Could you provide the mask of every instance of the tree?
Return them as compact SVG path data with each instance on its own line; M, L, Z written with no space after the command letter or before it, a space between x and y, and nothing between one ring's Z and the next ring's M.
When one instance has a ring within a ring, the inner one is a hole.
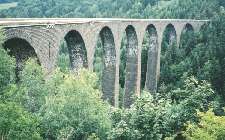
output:
M9 84L14 83L15 77L15 59L10 57L4 49L2 45L4 40L4 36L2 34L0 30L0 59L1 57L0 62L0 96L3 95L4 91L8 89Z
M24 68L20 74L19 76L20 80L18 84L18 89L16 94L18 97L18 102L21 102L24 106L29 112L37 113L42 105L45 103L45 97L48 93L47 88L45 82L45 74L42 68L37 62L37 61L33 59L29 59L26 63Z
M42 124L43 132L45 137L51 139L68 139L85 140L94 133L98 138L104 139L111 126L111 125L108 113L109 109L109 105L102 101L101 94L97 88L96 81L96 75L90 73L85 70L81 70L78 75L68 74L64 74L58 71L53 74L49 81L47 81L49 89L49 94L46 98L46 104L41 108Z
M0 136L2 140L13 140L17 139L36 140L40 140L42 139L39 133L39 127L38 129L39 123L39 119L26 111L20 106L12 102L10 102L4 103L0 102L0 127Z
M201 118L199 123L196 124L190 123L187 124L187 129L184 133L184 137L185 136L187 140L197 140L201 139L210 140L224 140L225 136L225 117L223 116L221 117L215 116L211 109L207 112L206 113L202 112L198 112L198 116Z
M113 140L117 139L126 140L143 140L147 139L156 140L160 140L170 136L175 135L182 131L185 127L185 123L189 121L192 122L196 122L198 119L196 108L203 109L210 98L214 93L209 84L205 82L200 82L192 77L185 80L183 89L172 90L171 97L162 95L153 96L148 93L137 99L131 108L123 110L117 109L112 113L113 127L108 138ZM173 99L174 94L178 94L176 95L180 98L176 100Z

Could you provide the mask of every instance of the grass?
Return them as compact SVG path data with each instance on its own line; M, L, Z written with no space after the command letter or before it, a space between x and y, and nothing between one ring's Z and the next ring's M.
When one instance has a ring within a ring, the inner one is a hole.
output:
M14 2L10 3L6 3L0 4L0 11L3 10L15 7L17 6L17 2Z

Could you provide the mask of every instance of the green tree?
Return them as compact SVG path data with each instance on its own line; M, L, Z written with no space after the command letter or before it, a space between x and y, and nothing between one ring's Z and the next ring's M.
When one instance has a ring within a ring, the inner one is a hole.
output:
M96 83L97 82L96 75L86 71L87 70L81 70L78 75L68 74L64 74L58 71L57 70L47 82L49 89L49 94L46 98L46 103L42 108L40 114L42 117L42 124L43 132L46 138L53 139L62 139L66 138L68 139L85 140L94 133L95 133L98 138L104 139L111 126L109 115L109 105L102 101L101 94L97 88Z
M21 140L25 139L28 140L40 140L42 139L39 133L40 129L38 128L39 124L39 120L33 115L24 110L21 106L19 106L12 102L2 103L0 101L0 136L2 140L16 140L14 139Z
M214 114L211 109L210 111L206 112L207 113L201 112L199 112L198 115L201 118L199 123L195 124L191 123L188 123L187 128L188 129L184 132L184 136L185 136L187 140L197 140L201 139L208 140L224 140L225 136L225 118L224 116L220 117L214 115Z
M27 110L34 113L34 112L38 112L40 108L45 102L45 97L48 93L47 88L45 82L45 74L42 68L37 62L37 61L33 59L29 59L26 63L24 68L22 72L20 74L20 80L18 84L18 90L16 94L17 95L19 99L18 102L21 102Z
M5 90L7 90L9 88L9 84L10 84L14 83L15 77L15 59L11 58L3 48L2 43L3 45L4 37L0 32L0 59L1 57L0 62L0 96L4 94Z
M148 139L155 140L160 140L165 138L176 134L182 131L185 127L185 123L189 121L192 122L197 122L198 118L196 109L204 109L213 93L214 93L209 84L203 81L201 83L192 77L185 80L184 85L181 89L174 90L171 94L173 96L168 96L160 95L154 97L148 93L137 99L131 108L123 110L117 109L112 113L113 127L107 139L131 140L144 140ZM178 94L176 95L179 96L179 99L173 99L174 94Z

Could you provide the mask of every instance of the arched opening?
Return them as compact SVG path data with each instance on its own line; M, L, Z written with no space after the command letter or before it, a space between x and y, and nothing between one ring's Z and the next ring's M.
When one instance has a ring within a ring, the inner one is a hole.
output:
M19 73L23 70L25 63L29 58L33 58L37 60L40 65L40 63L38 59L37 55L34 49L26 40L19 38L14 38L7 40L3 45L4 49L6 49L8 51L9 55L15 58L16 62L16 79L18 82L19 78Z
M57 64L61 69L63 71L67 71L71 70L73 71L77 71L82 68L86 68L88 67L87 58L87 52L85 46L85 44L82 37L78 31L73 30L69 32L68 32L64 38L65 40L61 43L58 60Z
M123 99L122 103L123 101L123 106L128 107L132 104L133 100L132 101L132 96L134 95L136 88L137 84L138 58L138 53L137 55L138 49L138 41L135 29L133 26L130 25L125 29L126 35L122 40L120 52L121 52L120 61L120 85L121 89L120 93L124 94L123 95L123 97L119 97Z
M157 70L157 57L158 41L158 37L157 32L155 27L152 24L147 27L142 45L142 56L141 65L142 63L141 70L141 88L146 90L152 93L155 93L157 89L157 78L156 74Z
M161 50L161 54L165 54L168 52L166 51L172 48L170 47L177 47L177 43L176 45L177 40L177 36L176 31L173 25L172 24L168 24L165 29L163 33L163 37Z
M177 46L177 38L176 31L173 25L172 24L168 24L170 25L167 25L164 31L163 36L161 47L160 66L160 75L159 84L158 82L159 87L165 85L166 89L168 89L168 90L173 87L173 84L176 83L178 77L177 76L175 73L176 73L174 66L178 63L179 49Z
M115 103L115 88L116 68L116 55L115 44L113 34L110 28L108 27L104 27L100 32L98 39L97 44L95 51L94 68L94 73L95 71L98 75L100 80L99 83L103 93L103 99L109 101L113 106Z
M190 24L186 24L182 31L181 35L180 44L180 52L183 54L181 54L184 59L185 57L190 55L192 49L194 48L195 44L195 36L193 26Z

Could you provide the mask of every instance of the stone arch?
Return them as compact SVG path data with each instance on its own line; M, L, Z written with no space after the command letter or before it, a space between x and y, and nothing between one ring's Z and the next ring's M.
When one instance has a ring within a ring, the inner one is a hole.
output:
M116 71L116 50L115 46L114 37L112 30L107 26L105 26L100 30L99 35L99 39L102 51L101 58L102 67L103 67L101 71L101 87L103 94L103 99L108 101L110 104L115 105L115 89ZM96 54L97 49L96 47L95 52ZM98 43L97 44L98 46Z
M177 47L177 32L175 27L173 24L169 23L165 28L163 34L163 38L161 44L160 61L160 77L158 81L158 85L161 86L161 84L166 84L166 85L171 83L174 79L173 75L168 73L169 70L171 73L171 68L170 66L176 63L177 55L176 51L180 48Z
M189 55L192 49L194 48L195 40L194 28L190 23L186 23L183 28L181 34L179 47L182 54L185 56Z
M210 22L209 21L206 21L202 22L192 22L188 24L191 24L193 28L195 33L197 33L201 31L206 25L207 27Z
M16 74L17 80L19 80L18 75L19 77L19 72L23 70L25 62L30 58L34 58L38 60L36 61L40 64L37 54L35 51L35 50L27 40L21 38L15 37L13 38L7 38L3 44L4 49L7 50L9 55L14 57L16 61Z
M138 67L138 40L135 28L131 25L128 25L125 30L126 34L127 42L125 58L126 57L125 79L124 92L124 97L123 102L125 107L129 107L132 103L133 102L132 97L135 94L137 85Z
M88 67L87 56L87 52L84 41L81 35L78 31L74 30L71 30L66 34L64 38L66 42L69 55L70 65L71 69L75 71L77 71L82 68L86 68Z
M158 50L159 45L158 42L158 33L156 27L152 24L151 24L147 26L146 31L145 39L143 41L143 45L145 45L146 46L142 46L142 84L146 90L152 93L155 93L157 89L157 68Z
M31 33L27 31L26 30L28 29L12 28L4 28L3 32L5 39L4 37L4 42L8 42L6 41L14 39L19 39L23 40L29 44L34 50L38 58L41 62L42 65L41 56L41 54L40 56L39 51L36 47L40 42L39 43L37 39L32 36L31 37Z
M167 42L169 46L174 45L174 44L177 45L177 44L174 43L177 43L177 32L175 26L173 24L169 23L165 28L163 34L164 39L167 39L165 41Z
M194 26L193 28L192 24L188 23L186 23L182 30L183 31L188 29L189 30L195 31L194 30Z

